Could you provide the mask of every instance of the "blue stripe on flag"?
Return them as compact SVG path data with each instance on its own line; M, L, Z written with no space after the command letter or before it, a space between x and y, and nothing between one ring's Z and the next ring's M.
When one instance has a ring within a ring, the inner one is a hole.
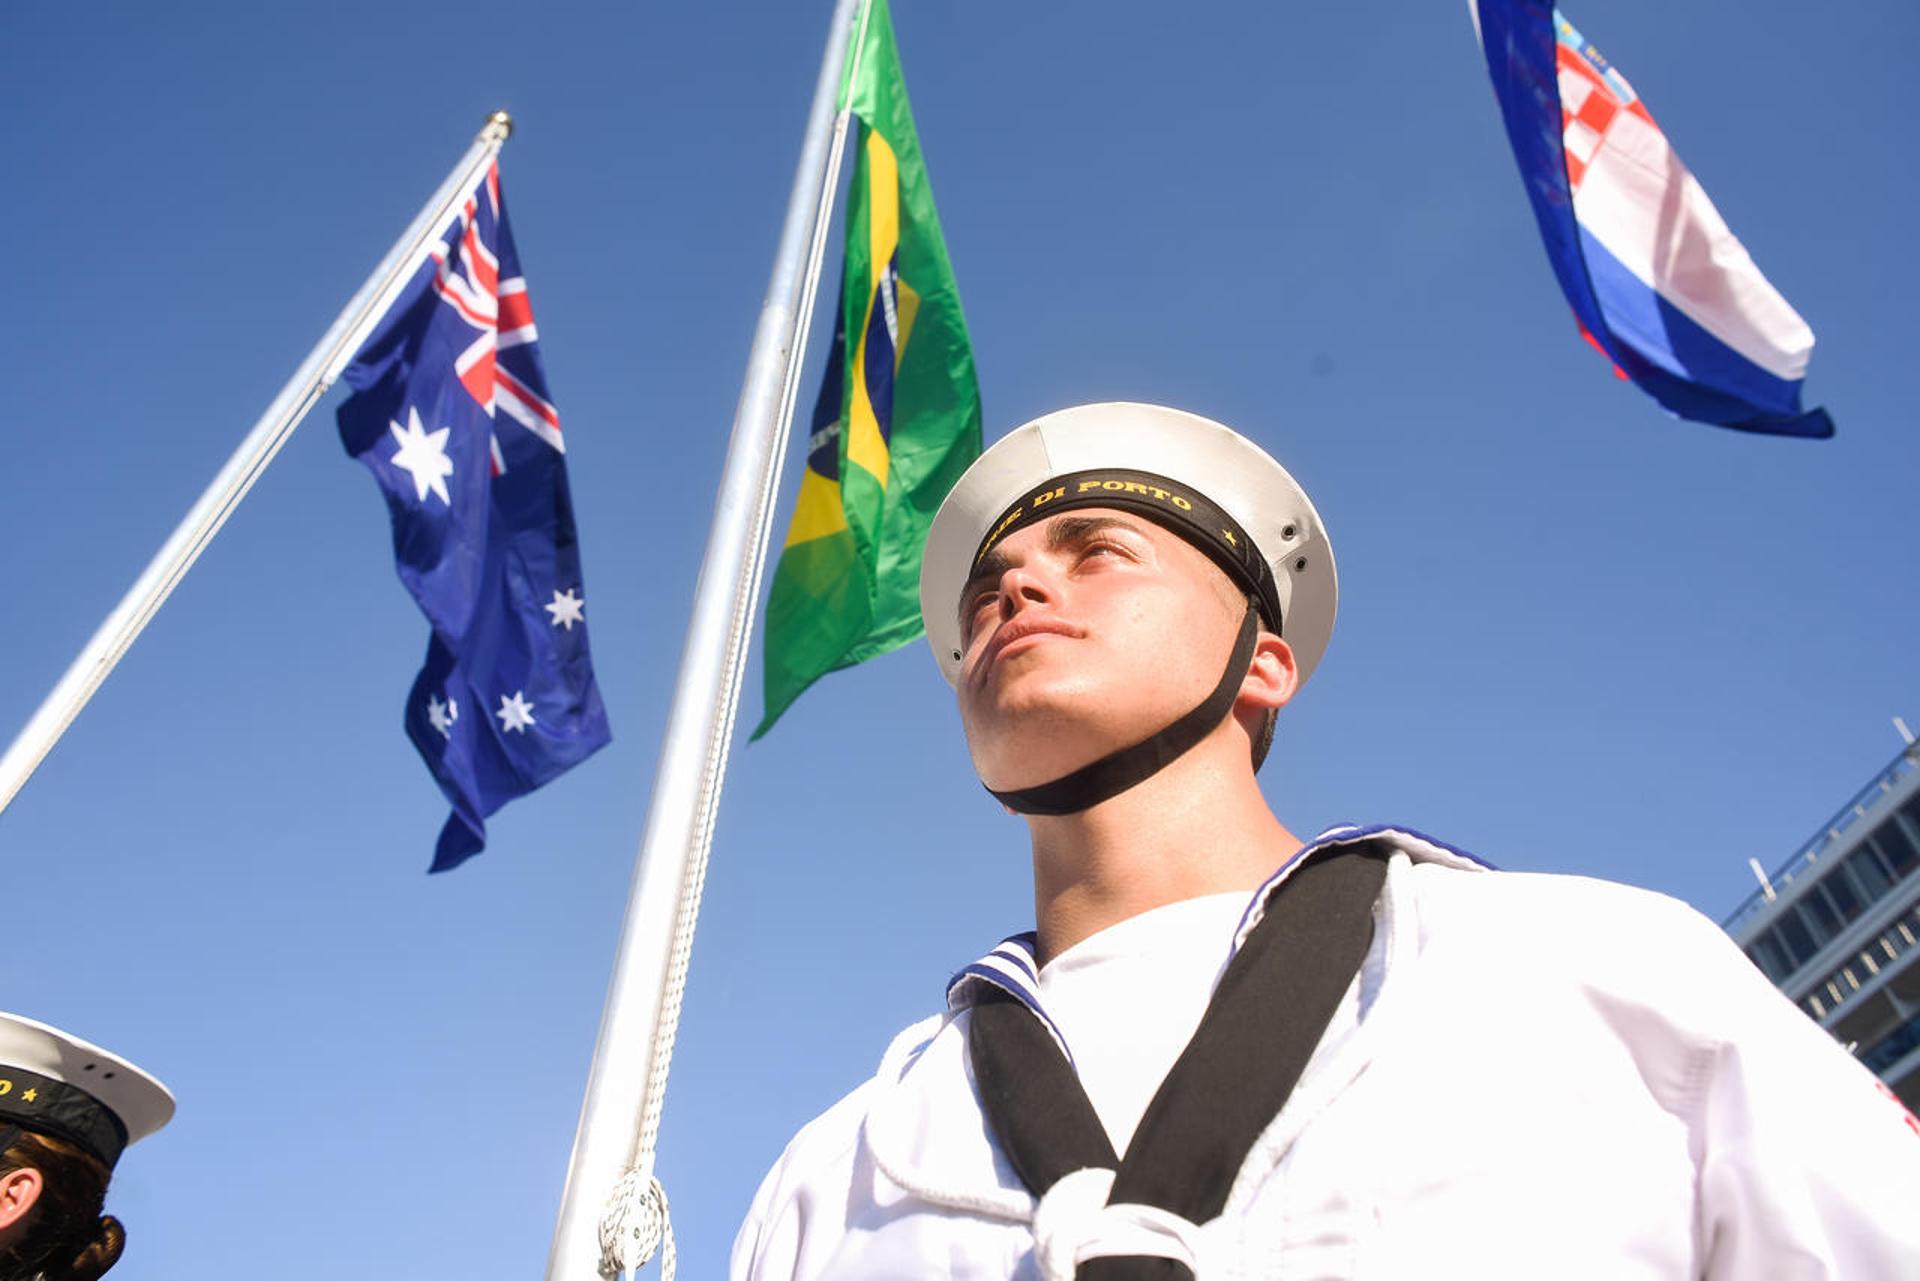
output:
M1730 347L1662 297L1617 259L1584 226L1578 230L1586 267L1608 330L1629 346L1628 363L1637 354L1644 362L1642 369L1623 363L1633 378L1660 402L1683 417L1738 427L1760 410L1767 414L1768 430L1781 431L1797 419L1827 419L1823 411L1800 413L1801 381L1778 378ZM1792 431L1788 434L1831 435L1831 421L1824 430ZM1649 377L1667 384L1659 387L1650 384Z

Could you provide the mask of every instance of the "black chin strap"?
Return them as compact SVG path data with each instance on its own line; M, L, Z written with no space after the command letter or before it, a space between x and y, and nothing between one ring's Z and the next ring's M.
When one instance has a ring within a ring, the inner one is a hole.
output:
M1019 813L1052 816L1078 813L1125 791L1155 774L1199 743L1231 710L1257 643L1259 618L1257 606L1250 601L1233 651L1217 687L1202 703L1166 727L1134 745L1119 750L1055 780L1029 788L1004 791L987 790L1002 804Z

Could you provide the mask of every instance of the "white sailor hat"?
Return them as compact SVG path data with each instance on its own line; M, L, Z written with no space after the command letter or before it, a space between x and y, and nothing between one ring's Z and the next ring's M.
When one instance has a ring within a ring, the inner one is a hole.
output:
M1028 522L1073 507L1101 506L1134 512L1166 527L1200 549L1259 601L1267 622L1293 649L1300 683L1313 672L1329 641L1338 602L1334 556L1321 520L1303 488L1266 451L1222 424L1180 410L1146 404L1117 402L1078 406L1046 415L1008 433L975 461L950 492L931 525L922 564L921 607L929 643L948 683L958 682L962 652L958 598L974 567L999 539Z
M155 1132L170 1120L176 1107L172 1095L160 1081L124 1059L51 1026L13 1014L0 1012L0 1131L11 1125L72 1142L113 1168L125 1146Z

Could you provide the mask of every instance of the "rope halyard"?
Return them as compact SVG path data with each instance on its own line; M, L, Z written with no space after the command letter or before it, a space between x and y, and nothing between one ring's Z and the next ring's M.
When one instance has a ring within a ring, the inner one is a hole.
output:
M824 181L817 199L812 237L791 339L786 346L771 461L749 512L749 545L753 550L745 574L737 578L725 640L712 731L706 745L640 1115L636 1130L632 1161L618 1182L599 1225L600 1276L611 1279L636 1271L661 1251L661 1281L674 1281L677 1257L664 1187L651 1172L717 817L719 796L725 778L746 657L784 463L785 450L807 346L827 230L831 220L848 127L848 112L836 116ZM853 63L857 73L871 0L861 0Z
M624 1173L612 1196L598 1229L601 1252L600 1275L608 1279L634 1275L659 1253L661 1258L660 1281L674 1281L677 1269L677 1248L672 1229L667 1196L658 1178L632 1167Z
M626 1003L627 958L640 893L653 888L646 874L658 857L660 868L674 869L671 841L683 800L690 800L679 855L677 897L633 1132L622 1170L596 1225L600 1277L630 1276L660 1253L662 1281L673 1281L678 1261L665 1192L653 1169L667 1085L753 621L817 289L825 236L831 219L847 124L845 112L829 114L856 5L863 24L872 0L837 0L828 56L822 67L802 162L742 393L721 487L720 505L699 580L686 655L694 655L696 641L720 640L706 716L701 716L687 691L709 689L704 663L684 655L664 756L683 762L702 738L698 779L661 768L616 967L548 1272L549 1281L574 1281L585 1262L585 1223L607 1172L606 1143L597 1141L604 1093L626 1096L636 1075L625 1053L604 1084L600 1077L609 1035ZM811 241L801 242L803 186L816 143L834 116L820 189L813 199ZM753 426L771 398L765 466L753 468ZM745 506L739 563L723 519ZM732 600L723 631L714 605L730 581ZM800 266L798 299L791 297L789 258ZM655 813L671 814L655 828Z

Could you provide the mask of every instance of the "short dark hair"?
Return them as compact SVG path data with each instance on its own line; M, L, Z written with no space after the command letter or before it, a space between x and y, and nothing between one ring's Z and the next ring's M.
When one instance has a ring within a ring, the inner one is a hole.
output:
M0 1276L42 1276L48 1281L95 1281L119 1260L125 1244L125 1230L116 1218L101 1213L111 1172L97 1158L65 1140L15 1127L0 1154L0 1175L21 1169L35 1169L43 1176L42 1191L23 1235L6 1252L0 1252Z
M1253 769L1257 774L1269 752L1274 738L1277 722L1278 708L1271 708L1264 715L1261 731L1252 747L1252 761Z

